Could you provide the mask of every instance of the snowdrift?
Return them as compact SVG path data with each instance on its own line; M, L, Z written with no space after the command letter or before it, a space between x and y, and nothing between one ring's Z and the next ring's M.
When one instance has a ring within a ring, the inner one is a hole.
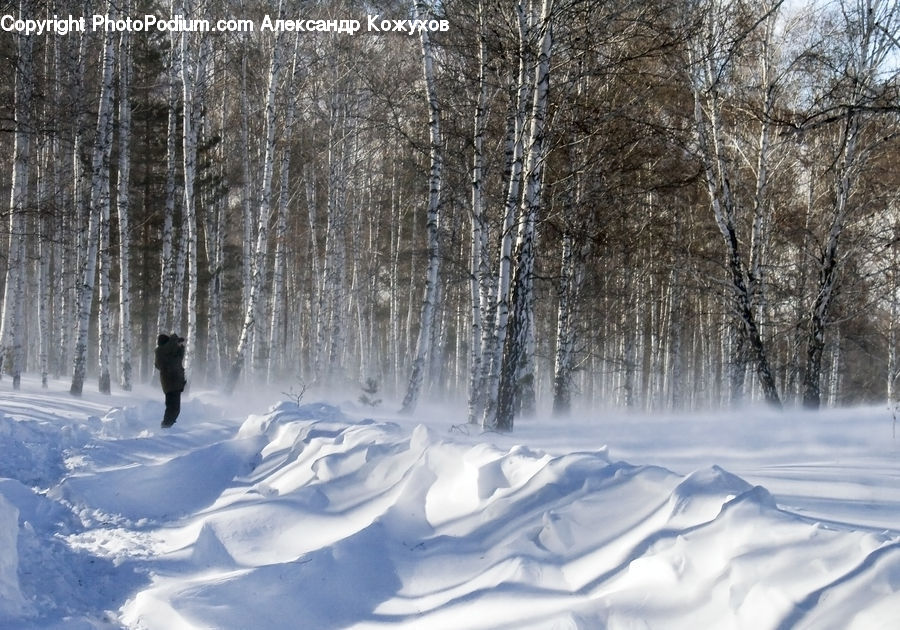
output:
M900 617L900 541L897 530L816 519L782 508L769 491L713 464L683 476L663 467L615 461L605 448L566 449L516 445L517 436L468 436L435 424L368 419L327 404L278 403L263 414L228 419L224 406L189 400L174 431L157 430L162 405L146 401L105 410L50 394L4 394L0 395L0 448L9 455L0 467L0 602L0 628L187 628L335 628L724 628L893 628Z

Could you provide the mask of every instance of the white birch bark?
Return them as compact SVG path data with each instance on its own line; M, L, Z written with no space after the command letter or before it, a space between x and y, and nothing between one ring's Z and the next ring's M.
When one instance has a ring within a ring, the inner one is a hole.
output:
M331 108L329 124L328 191L324 278L327 298L326 309L326 344L327 350L325 372L329 380L347 377L344 359L348 334L348 316L350 312L347 278L348 180L350 176L351 140L355 134L355 124L348 101L352 92L347 80L342 80L332 91ZM336 58L332 67L336 76L339 71Z
M287 218L290 195L291 149L296 113L298 90L296 86L298 62L299 38L295 38L290 73L287 79L288 100L286 108L284 128L282 136L284 140L280 168L280 185L275 226L275 252L271 296L272 303L268 339L270 350L267 369L268 381L272 382L284 363L284 341L282 331L286 317L285 299Z
M399 392L401 385L400 379L401 371L401 340L400 329L401 317L400 308L399 265L402 234L401 208L402 204L402 195L397 192L395 167L393 168L391 182L391 218L389 291L390 295L390 314L389 325L390 329L388 347L390 358L391 372L393 376L393 392Z
M554 362L553 401L553 413L558 416L565 415L571 412L574 383L576 352L576 343L578 339L576 321L578 304L580 300L585 274L585 260L589 255L590 249L588 243L579 247L575 242L570 230L566 230L563 236L558 293L559 304L557 313L556 350Z
M479 87L474 118L474 128L472 182L470 281L470 295L471 309L468 408L468 423L473 424L480 422L483 412L484 396L482 391L484 350L482 342L486 323L484 319L488 296L486 292L488 268L487 229L484 213L485 208L484 191L484 141L488 90L487 77L487 46L484 1L479 0L478 7L479 33Z
M531 36L529 16L520 1L516 6L519 41L519 63L517 80L507 119L506 153L508 178L504 218L502 229L496 286L496 299L493 308L492 319L488 334L484 336L483 345L487 348L483 353L483 368L485 372L483 426L492 427L496 417L504 346L507 335L509 315L512 269L512 260L516 215L521 198L524 154L524 134L529 98L533 88L529 75L531 68L528 41Z
M101 65L102 73L98 111L97 132L93 152L90 203L90 212L87 249L83 270L78 306L77 331L74 355L73 375L70 391L71 395L81 395L87 368L87 354L88 332L93 298L101 222L104 215L109 213L109 166L112 143L113 119L112 101L114 68L116 54L115 39L110 33L104 33L104 46Z
M121 367L120 382L123 391L132 391L133 370L131 319L131 287L130 264L131 241L130 204L129 188L130 184L131 100L132 55L130 33L122 32L120 42L119 71L119 161L117 191L117 204L119 247L119 300L119 331L120 363ZM126 4L126 13L130 5Z
M51 262L54 251L53 223L51 213L41 212L34 220L34 229L36 237L35 247L37 256L34 267L34 281L37 285L35 295L36 300L37 342L37 361L42 388L47 388L48 384L50 354L53 332L51 327L52 315L52 293ZM41 208L53 207L55 193L53 187L57 171L54 161L58 156L56 151L58 138L39 136L36 142L37 205ZM47 46L44 51L43 69L46 77L51 78L57 69L56 51L58 46ZM51 113L57 104L55 95L45 99L42 115L45 120L50 119Z
M622 310L620 315L622 344L621 354L622 358L621 379L622 404L628 408L632 408L636 405L637 337L637 319L634 315L636 309L636 297L637 293L633 258L630 245L626 245L622 263L623 269L622 292L624 297Z
M326 377L331 382L342 372L341 357L344 351L346 300L347 293L346 282L347 173L349 122L346 79L332 86L329 103L328 168L328 181L324 254L324 263L322 271L321 291L319 296L317 334L315 348L315 379L319 381ZM331 66L333 74L338 75L337 59L333 57Z
M250 135L249 131L250 115L248 97L247 70L248 58L247 44L245 40L242 50L241 67L240 120L241 146L245 147L241 154L242 179L241 200L243 237L242 242L242 312L246 309L250 296L251 287L253 279L253 245L255 241L254 236L254 220L251 190L253 186L252 172L250 158Z
M361 320L361 325L365 327L365 371L361 371L361 376L365 383L370 378L375 378L380 382L384 381L383 364L378 360L382 355L379 336L381 329L377 322L376 309L379 302L380 279L382 275L382 255L366 261L364 281L365 287L365 306L360 314ZM378 212L375 198L375 184L370 176L367 187L367 193L369 210L366 215L366 224L368 236L368 251L379 251L381 246L383 222Z
M197 343L198 269L198 243L195 183L197 166L198 139L203 107L203 91L205 87L210 38L202 35L198 37L183 31L181 38L183 105L183 128L182 145L184 188L184 204L182 212L182 248L179 254L178 280L187 281L187 324L184 366L187 382L191 383ZM181 302L181 282L176 281L176 304ZM194 7L189 3L184 7L188 16L193 16ZM180 323L180 309L176 309L175 327ZM183 268L181 261L186 258Z
M426 360L432 351L431 344L435 312L438 307L438 277L440 264L439 229L443 160L443 144L440 122L441 113L434 74L432 48L428 32L423 29L420 33L420 39L425 83L429 114L430 161L429 187L426 224L428 255L425 290L421 312L419 333L408 386L401 408L402 413L412 413L415 409L423 384ZM424 3L420 0L416 0L414 6L414 15L417 20L425 13Z
M890 55L896 55L898 47L897 33L900 28L900 5L890 0L843 0L840 6L845 25L849 54L846 68L841 68L839 80L846 78L850 81L848 93L836 95L839 100L832 105L842 110L839 136L842 148L834 170L834 204L831 214L829 230L818 258L819 270L815 297L808 317L807 332L807 354L803 382L803 406L809 408L819 408L821 400L821 380L829 313L834 299L843 256L841 238L854 210L851 198L865 160L865 151L862 146L865 111L873 98L879 93L878 74Z
M682 285L682 269L684 262L680 243L683 243L684 226L679 220L676 224L676 250L671 275L669 294L671 316L669 323L669 375L670 383L668 397L672 410L681 410L685 402L685 354L684 350L685 324L686 317L683 311L684 301L684 289Z
M259 315L259 306L264 289L265 275L265 257L268 249L269 223L271 216L271 200L275 145L276 107L275 102L282 63L282 43L283 37L280 33L274 45L271 60L265 110L265 152L261 184L256 243L254 249L253 278L248 302L245 309L240 338L226 382L226 390L233 392L245 363L250 344L252 333L257 324Z
M58 207L71 209L60 214L61 232L71 236L65 240L64 255L66 273L60 275L59 280L64 298L60 308L65 324L62 328L59 363L61 372L67 372L72 364L77 334L78 307L80 296L81 271L84 265L84 254L88 245L86 237L88 226L90 179L89 169L85 168L86 139L91 123L85 103L84 69L87 57L87 37L79 37L76 51L72 56L64 54L66 74L72 78L72 106L75 111L71 139L72 154L66 162L64 175L68 175L72 183L71 202Z
M0 323L0 366L11 372L13 388L19 390L25 359L24 309L26 277L26 220L29 180L29 164L31 152L32 119L31 115L34 86L33 51L33 35L18 35L16 43L15 107L15 139L10 200L9 243L2 316ZM20 14L28 15L29 5L23 1L20 5Z
M364 267L363 258L364 252L374 252L371 241L366 242L363 235L363 226L367 217L371 217L373 213L371 195L371 181L367 187L367 206L363 211L356 213L351 242L356 243L356 247L351 248L352 254L352 262L349 309L355 316L356 337L355 342L357 363L359 367L356 377L361 381L372 376L369 369L370 358L368 340L368 329L366 325L366 314L368 307L368 284L369 271ZM354 142L354 156L358 151L358 142ZM344 364L351 363L348 357Z
M99 267L98 280L99 284L98 307L98 345L98 389L100 393L109 394L111 390L110 359L112 338L111 322L112 312L110 269L112 261L110 249L110 231L111 227L110 216L110 189L109 172L107 171L101 181L101 201L99 209ZM112 129L110 129L110 152L112 143ZM110 111L110 120L114 116Z
M157 318L157 332L162 333L172 332L172 326L178 324L172 316L175 287L176 263L173 255L174 233L174 222L177 187L176 183L178 107L180 59L180 46L173 35L170 39L170 51L168 63L167 107L166 168L165 195L161 249L161 269L159 306Z
M888 347L886 383L886 395L889 407L896 415L897 405L896 383L900 373L900 356L898 356L898 342L900 338L898 334L898 321L900 321L900 253L896 247L891 247L890 252L890 266L888 290L889 310L890 316L888 324ZM900 234L900 226L895 209L893 221L893 234Z
M53 296L48 303L48 349L48 375L58 378L62 373L65 364L64 355L65 351L64 336L61 328L65 327L65 305L68 298L67 291L64 287L62 278L68 277L70 272L65 267L66 239L63 235L62 228L64 222L59 212L47 218L47 233L54 237L47 240L45 250L53 264L46 275L47 291ZM70 164L62 148L62 136L51 139L50 144L51 175L49 201L58 208L65 208L68 201L66 191L61 184L63 171ZM54 72L58 77L59 65L58 53L55 53Z
M573 335L572 308L575 270L572 237L567 229L563 236L561 253L559 286L557 290L558 300L554 370L553 414L557 416L567 415L571 409L572 387L572 361L574 340Z
M701 163L714 217L723 239L734 304L734 310L740 326L740 334L747 345L767 402L779 408L781 404L766 348L761 337L749 287L752 283L740 248L735 219L736 202L730 184L728 161L725 157L721 127L721 106L718 83L721 71L717 64L723 63L724 51L714 48L725 34L727 18L721 12L725 10L713 1L709 8L701 32L689 47L690 70L694 102L694 116ZM743 369L743 365L735 364L733 368L734 383Z
M838 329L831 343L830 362L831 363L829 371L828 386L827 406L833 408L837 405L841 387L842 374L841 369L841 339L840 330Z
M50 351L53 335L51 326L52 310L51 296L52 292L51 262L54 252L52 222L50 213L42 213L37 220L37 235L38 259L37 263L38 305L38 332L39 336L38 349L38 361L42 388L47 388L50 368ZM52 161L56 156L55 141L45 142L43 148L44 157L39 162L41 170L39 176L38 197L42 206L53 204L53 186L54 182Z
M311 369L313 380L317 380L321 377L322 363L324 352L324 336L325 319L324 315L325 291L325 284L320 262L319 241L317 234L318 219L315 169L313 163L307 162L303 168L306 198L309 240L309 257L311 261L311 276L313 287L310 297L310 316L315 324L310 327Z
M533 101L530 114L530 124L525 163L525 175L522 206L522 216L516 248L516 261L512 291L512 313L503 353L496 414L491 427L500 431L512 431L516 413L533 413L535 396L533 355L534 349L533 312L534 308L533 278L535 257L536 223L540 212L543 183L543 169L546 152L545 134L546 116L549 98L550 64L553 43L552 28L553 0L542 0L537 61L534 78Z
M224 243L226 226L227 200L224 187L228 170L229 158L226 139L227 133L227 114L228 92L222 91L219 107L218 132L221 139L217 147L216 156L218 163L217 177L221 183L215 193L215 203L213 208L204 213L204 232L208 278L207 335L205 375L208 383L219 383L223 372L225 344L225 332L223 328L224 281ZM225 75L225 64L216 62L215 56L211 63L215 77L213 83L223 80Z

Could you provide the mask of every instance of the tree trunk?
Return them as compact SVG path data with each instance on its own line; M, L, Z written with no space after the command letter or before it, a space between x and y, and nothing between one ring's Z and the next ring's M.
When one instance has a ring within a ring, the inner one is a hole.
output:
M748 274L741 256L734 219L735 205L729 181L719 128L719 104L713 78L712 61L706 59L693 61L701 67L694 67L694 116L700 148L700 157L715 220L723 238L735 314L757 373L765 398L769 404L780 408L781 403L767 353L760 334L749 286L754 282L752 278L748 279ZM705 108L701 102L703 98L706 103Z
M523 6L520 1L516 6L519 42L518 71L516 83L512 91L507 119L506 138L506 166L508 174L507 189L498 263L495 304L493 308L491 327L484 339L484 346L488 348L483 354L485 377L484 394L485 398L482 425L491 428L496 421L504 348L508 330L511 289L513 245L513 231L521 196L524 154L524 135L529 98L533 87L529 76L530 66L529 42L531 31Z
M563 239L560 266L560 277L557 291L558 301L556 335L556 346L553 388L553 416L567 416L571 410L572 397L573 351L574 340L573 329L574 274L575 269L572 237L568 230L563 235Z
M499 431L512 431L515 415L520 412L533 413L535 396L533 359L534 345L533 315L534 305L533 279L535 254L536 224L540 212L543 181L543 165L545 157L545 120L549 96L550 62L552 49L551 0L544 0L542 4L539 51L534 79L533 103L531 107L529 137L525 165L525 183L522 208L522 221L517 239L512 295L512 314L504 346L496 413L491 427Z
M120 41L119 76L119 159L117 209L118 217L120 293L119 317L121 368L120 384L124 391L131 391L133 374L132 355L130 254L131 250L130 197L129 193L130 179L131 102L130 92L132 69L131 39L129 32L122 32Z
M38 305L38 332L39 336L38 359L42 388L48 388L49 363L52 340L52 289L51 262L54 252L54 238L51 213L42 213L37 219L37 233L38 259L37 263ZM43 143L44 150L38 152L44 154L43 159L39 159L40 170L38 190L39 204L44 205L53 204L52 186L57 182L52 174L54 170L51 162L57 155L55 142Z
M322 280L323 288L320 309L321 322L316 350L321 371L316 374L317 380L323 376L331 380L343 375L341 359L346 339L346 308L347 300L346 255L348 153L348 124L349 114L347 101L349 89L345 82L340 82L332 87L329 122L327 218L325 240L325 261ZM335 63L334 73L339 74Z
M274 168L276 96L282 63L281 55L283 35L279 34L273 49L270 69L265 112L265 153L261 184L256 243L254 249L253 280L251 284L249 300L245 308L242 329L235 356L226 381L226 391L232 392L238 381L245 362L251 339L251 335L256 326L265 280L265 259L268 248L268 227L271 216L272 177Z
M825 333L844 255L840 249L840 240L853 212L851 197L867 152L860 144L863 137L863 119L870 103L874 102L882 89L880 76L891 55L896 55L898 41L896 34L900 21L900 13L895 2L880 0L841 4L841 14L844 19L849 47L846 68L841 69L840 80L850 80L846 94L838 94L834 106L843 109L844 114L838 122L841 126L839 133L841 152L834 162L834 202L829 230L819 256L819 274L814 302L808 316L807 333L807 354L803 382L803 405L808 408L818 408L821 401L821 376L826 337Z
M159 308L157 318L157 333L169 333L179 322L173 321L172 315L176 268L173 254L174 232L174 221L177 186L176 182L178 106L178 73L180 48L173 35L170 40L167 93L167 114L168 118L166 144L166 166L165 199L161 251L161 268Z
M99 284L98 307L99 331L98 366L99 370L98 389L100 393L107 394L111 393L110 353L112 340L111 321L111 306L110 268L112 261L110 249L110 232L111 228L110 215L110 190L109 171L106 171L102 180L99 226ZM112 142L112 130L110 130L110 151ZM109 118L113 117L112 111Z
M196 37L184 31L181 38L183 105L183 152L184 202L182 217L182 238L184 245L179 253L179 260L186 258L186 269L179 263L178 279L184 278L187 283L187 331L184 335L187 339L184 360L184 367L187 380L191 382L197 343L198 271L198 247L196 199L196 184L199 129L202 123L203 109L203 92L205 88L209 38L204 36ZM180 303L181 297L180 283L176 281L176 302ZM176 309L176 325L180 325L180 309ZM189 17L193 14L193 7L189 5L185 9Z
M11 372L13 388L19 390L25 359L24 309L26 277L26 223L28 208L29 166L31 151L32 124L31 117L34 86L33 52L33 36L29 34L17 36L17 58L15 78L15 140L10 201L10 223L9 244L2 317L0 324L0 366ZM20 13L23 17L31 15L30 5L23 1L20 5Z
M215 191L213 208L204 213L204 226L205 248L207 252L208 289L206 358L205 375L208 383L220 383L223 370L226 340L223 322L224 286L224 244L228 201L225 186L229 160L226 139L227 135L227 92L223 90L219 109L218 132L222 138L217 151L219 185ZM220 62L215 68L216 80L223 76L225 65Z
M77 334L75 346L73 376L70 391L71 395L81 395L87 368L87 354L88 332L93 298L100 230L100 223L109 213L109 171L113 129L113 109L112 105L113 85L113 72L116 54L115 38L107 32L104 36L104 50L102 58L102 76L98 109L97 133L93 151L88 238L78 305Z
M241 168L242 176L241 199L243 236L242 241L242 312L245 311L250 298L250 293L253 280L253 262L254 224L252 197L253 180L250 159L251 149L249 127L250 113L249 109L247 76L248 72L248 53L245 41L242 48L241 69L240 114L240 124L241 146L245 148L241 152Z
M431 351L432 330L434 323L434 315L437 309L438 277L440 262L439 237L439 228L443 159L443 142L441 134L440 119L441 112L437 94L433 66L433 55L428 31L423 29L420 33L423 69L429 113L430 147L430 169L426 227L428 251L425 292L421 313L418 339L408 386L402 405L401 412L412 413L415 409L422 386L427 359ZM417 20L423 15L425 7L421 0L416 0L414 14Z
M471 314L469 364L468 421L471 425L479 422L483 412L484 395L482 374L485 349L482 344L488 295L486 291L488 270L487 229L484 213L484 141L488 90L487 79L487 50L484 0L479 0L478 7L479 31L479 65L478 94L474 118L474 130L472 180L472 197L470 283Z
M815 297L809 316L807 328L807 352L803 383L803 407L810 409L819 409L821 398L821 381L822 363L825 346L825 334L830 307L834 297L839 268L839 241L847 221L850 209L849 205L856 158L859 129L859 116L851 110L847 114L843 140L844 148L836 175L835 196L835 205L828 235L818 261L819 273Z
M292 141L298 90L296 86L297 76L298 46L299 37L295 41L290 74L288 80L288 100L283 133L284 145L281 161L279 194L275 226L275 255L271 295L271 316L268 335L270 350L267 371L270 383L283 366L284 352L284 341L282 337L282 328L286 317L284 299L286 268L286 255L287 219L290 190L291 143Z

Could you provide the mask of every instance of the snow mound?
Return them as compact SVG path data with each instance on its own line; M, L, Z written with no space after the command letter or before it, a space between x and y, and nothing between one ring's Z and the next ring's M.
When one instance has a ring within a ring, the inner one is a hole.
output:
M298 628L560 629L693 628L889 628L900 615L900 538L899 533L810 518L784 508L769 491L718 465L700 466L685 476L660 466L614 461L606 448L544 450L514 442L520 436L469 436L433 425L359 418L328 404L283 402L242 419L229 418L207 398L187 405L174 430L158 429L159 401L138 399L106 409L32 396L30 417L24 405L0 417L0 446L12 454L0 492L0 627L187 629Z
M223 572L159 575L153 587L124 606L126 623L161 629L174 618L216 628L240 628L254 620L271 628L290 627L299 614L314 628L488 628L697 627L772 628L801 624L814 610L827 607L830 620L851 621L858 612L847 604L857 595L807 605L812 593L843 583L847 593L868 592L872 610L898 611L890 589L900 558L889 537L825 527L779 509L770 493L715 465L682 477L664 469L610 461L604 450L554 456L522 446L503 448L471 439L451 438L423 425L411 427L346 418L336 408L282 404L245 421L237 434L243 439L264 438L255 469L190 522L201 534L185 546L196 556L220 558ZM250 588L254 594L239 614L224 604ZM874 553L882 558L868 570L858 570L859 561ZM154 609L163 600L169 616L157 616ZM873 580L879 585L882 596L870 594Z

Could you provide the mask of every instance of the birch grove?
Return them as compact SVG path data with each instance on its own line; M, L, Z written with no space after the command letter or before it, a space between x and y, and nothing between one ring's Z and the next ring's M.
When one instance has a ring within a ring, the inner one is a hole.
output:
M155 0L146 5L85 1L71 11L134 18L147 11L163 19L246 21L255 29L107 30L0 34L2 181L7 199L0 237L0 370L13 388L32 373L46 386L65 378L74 396L88 387L104 392L155 382L151 355L158 334L176 332L188 338L187 366L192 389L295 388L410 413L423 403L465 404L462 423L509 432L519 419L624 408L649 412L746 404L818 407L895 399L900 370L898 217L900 182L900 8L886 0L853 0L805 5L769 0L753 3L696 0L686 3L568 0L397 2L369 8L354 3L285 1L267 9L246 2ZM312 27L264 30L262 21L301 15ZM23 0L9 10L22 20L42 17L40 3Z

